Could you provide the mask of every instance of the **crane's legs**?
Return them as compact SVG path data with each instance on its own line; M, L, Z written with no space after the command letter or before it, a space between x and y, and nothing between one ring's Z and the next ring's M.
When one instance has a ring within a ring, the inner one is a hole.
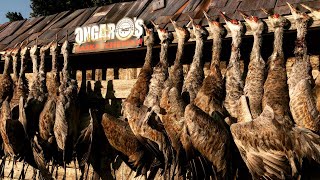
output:
M0 165L0 179L3 179L4 177L4 173L6 158L8 156L4 155L1 159L2 159L2 161Z

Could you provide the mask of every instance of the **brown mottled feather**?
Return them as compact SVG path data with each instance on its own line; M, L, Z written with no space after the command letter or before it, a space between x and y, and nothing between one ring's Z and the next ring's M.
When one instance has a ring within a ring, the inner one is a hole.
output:
M218 115L211 117L196 106L191 104L186 107L184 117L185 125L189 133L190 139L194 148L198 151L212 163L217 173L222 175L222 177L226 177L230 159L230 155L229 151L230 143L231 138L227 129L224 123L223 118Z
M298 11L290 5L289 6L295 20L297 28L297 37L295 49L295 60L293 63L291 72L288 81L290 101L290 109L294 120L299 126L307 128L315 132L320 133L320 115L317 109L316 100L312 93L313 83L313 79L311 73L311 66L309 58L307 54L307 49L306 38L308 22L310 19L310 17L304 13Z
M199 25L195 25L192 19L193 30L196 40L195 52L194 55L193 60L190 66L190 68L184 80L184 82L182 90L182 94L184 98L184 99L189 98L189 102L193 102L200 88L201 88L204 77L204 73L203 69L204 65L203 56L204 41L207 39L208 35L209 35L207 30Z
M164 111L160 117L160 119L166 131L171 143L172 147L178 152L179 152L181 148L181 144L179 138L181 131L183 122L181 121L181 117L183 117L185 105L182 99L181 94L182 87L183 83L183 73L182 60L184 52L184 43L188 40L189 36L189 32L186 28L178 27L175 21L172 21L177 35L178 41L178 45L175 62L171 67L169 73L169 77L165 83L165 87L162 93L160 104L160 106Z
M297 127L292 127L284 126L275 119L275 115L271 107L267 105L261 115L255 120L248 122L242 122L231 125L231 131L235 142L241 154L241 155L254 178L274 178L278 179L291 178L297 175L299 166L295 161L302 162L303 157L307 157L319 161L320 140L318 136L310 131L309 130ZM309 148L302 148L307 147Z
M140 106L142 105L149 90L149 85L151 77L153 71L152 67L153 51L153 47L155 39L154 34L152 29L149 29L145 28L146 34L146 40L145 44L147 45L147 51L144 64L140 71L139 75L136 82L132 88L130 93L124 102L122 108L123 114L125 118L129 119L127 114L131 112L130 108L126 106L128 105L126 104L131 104L136 106Z
M264 93L262 101L262 107L270 106L274 111L275 115L281 117L290 116L289 101L289 95L288 90L286 68L284 56L283 51L283 34L284 28L287 24L287 19L281 16L269 16L268 18L275 30L274 35L274 40L273 51L272 55L268 58L268 73L267 78L264 85ZM291 124L289 120L285 122ZM283 118L279 118L280 121Z
M249 61L248 71L245 82L244 90L244 94L248 97L250 110L253 118L257 117L261 114L262 110L263 87L265 79L266 74L265 71L265 63L261 56L262 34L262 33L264 29L264 23L260 19L257 21L252 17L248 16L244 18L246 22L250 25L254 37L254 41L250 57L250 63Z
M12 98L14 90L14 84L12 78L11 79L9 68L10 70L10 53L8 52L4 55L5 61L5 62L3 74L1 77L0 84L1 82L0 89L0 106L4 100L8 98L8 100L9 102Z
M115 149L126 155L129 159L129 161L133 163L136 168L143 160L144 150L143 152L142 146L139 141L133 133L128 123L124 121L116 119L116 118L112 116L105 113L103 116L102 120L102 124L105 134L106 135L109 142Z
M230 59L227 68L225 77L226 79L226 97L224 103L224 105L227 110L232 117L237 118L238 110L238 101L243 92L244 83L242 79L242 74L240 68L240 45L242 40L241 36L243 32L243 25L239 22L236 24L231 23L230 21L226 21L227 25L229 28L231 32L232 40L232 46Z
M219 65L220 65L220 58L221 48L222 44L221 44L223 33L224 35L225 30L222 25L215 21L210 21L207 16L208 20L210 29L213 35L212 58L211 62L210 71L206 78L203 81L203 83L193 103L209 115L216 111L220 112L222 114L226 114L222 103L225 97L225 82L222 76Z

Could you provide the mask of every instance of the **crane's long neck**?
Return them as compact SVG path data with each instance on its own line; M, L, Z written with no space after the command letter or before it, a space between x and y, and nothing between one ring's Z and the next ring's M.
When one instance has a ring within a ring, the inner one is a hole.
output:
M54 78L54 81L57 85L58 88L60 81L58 69L57 55L57 51L53 50L54 51L50 51L52 52L50 53L52 57L52 68L51 72Z
M232 39L232 47L230 59L229 65L230 64L238 63L240 59L240 47L242 39L241 36L241 32L236 30L237 31L233 30L235 31L231 31Z
M176 57L173 67L176 68L180 66L181 66L182 62L182 58L184 53L184 49L185 39L178 39L178 45L177 50Z
M203 54L204 40L200 37L196 37L196 41L195 52L192 63L190 66L190 68L196 67L201 68L202 71L203 69L204 63L202 61L203 57L202 59Z
M160 63L161 63L163 67L168 67L168 50L169 42L170 41L166 40L165 41L161 43L160 59Z
M20 78L25 76L25 71L26 67L25 62L25 54L21 54L20 61L21 65L20 63L20 72L19 76Z
M274 45L273 54L274 56L278 56L283 57L283 34L284 30L283 27L275 27L274 36ZM284 61L284 58L281 59Z
M299 19L297 21L296 19L297 35L296 44L294 53L296 57L297 58L301 60L306 60L307 55L307 51L306 40L305 38L307 33L307 23L309 22Z
M253 34L254 40L252 49L251 56L250 60L255 60L257 61L261 59L260 56L261 56L261 52L262 36L262 32L258 31L260 32L254 32Z
M13 63L13 77L14 81L17 81L18 79L18 75L19 77L18 72L18 53L14 53L16 54L12 55Z
M32 60L33 68L33 75L36 76L37 76L38 72L38 59L36 54L34 53L35 54L30 54L31 60Z
M216 73L221 71L218 69L220 65L220 57L222 45L222 37L220 33L215 33L213 36L213 41L212 54L212 58L210 68L211 73Z
M151 44L147 44L147 50L145 58L145 60L144 64L142 68L147 69L151 69L152 65L153 48L153 45Z
M46 91L46 80L45 65L45 51L41 51L40 54L40 59L39 72L40 84L40 88L42 91Z
M10 59L11 61L10 56L6 55L8 56L5 56L5 61L3 75L9 75L10 71L9 73L10 63Z
M62 71L63 77L65 80L69 79L70 75L69 68L69 53L70 52L66 51L63 53L64 63L63 69Z

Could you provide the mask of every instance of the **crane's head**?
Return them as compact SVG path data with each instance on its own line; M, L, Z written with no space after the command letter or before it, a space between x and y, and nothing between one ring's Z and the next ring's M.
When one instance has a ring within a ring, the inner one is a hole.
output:
M305 13L297 10L294 6L287 2L288 7L289 6L291 13L292 14L294 19L297 21L297 20L304 21L306 22L310 20L310 17Z
M16 44L11 52L12 57L13 56L16 56L20 50L20 46L17 45L19 44Z
M255 16L249 15L248 15L242 11L238 10L238 12L242 15L244 19L248 24L251 27L252 31L257 32L263 33L262 32L264 29L264 24L262 20Z
M153 24L157 31L159 38L161 42L162 43L168 41L169 43L173 40L173 36L171 32L168 32L168 30L160 27L160 26L156 24L152 21L150 22Z
M57 41L53 41L51 44L50 49L50 55L56 54L58 50L58 42Z
M236 19L232 19L230 18L220 11L220 14L225 21L227 26L230 30L232 32L241 32L241 34L244 30L243 24L239 21Z
M51 41L49 44L45 45L40 48L40 54L44 53L48 50L49 50L50 47L52 43Z
M219 22L215 20L211 20L208 14L204 11L203 10L204 15L206 18L208 22L210 31L214 34L219 34L221 35L225 34L226 30L225 29Z
M32 46L30 50L30 54L34 55L37 54L38 50L38 45L36 44Z
M70 49L70 42L69 44L68 40L65 40L61 47L61 54L68 53Z
M29 49L27 46L21 46L21 50L20 53L21 57L26 55Z
M268 15L268 18L273 28L281 27L285 27L289 25L290 23L287 19L280 15L276 13L271 13L267 10L262 8L261 9L264 13Z
M316 19L320 19L320 9L314 9L304 4L300 4L300 5L311 12L311 13Z
M149 45L153 45L155 40L154 33L152 28L148 28L147 26L143 24L144 29L146 34L145 43L145 44Z
M209 36L208 30L207 32L206 28L203 27L198 24L195 23L193 17L192 19L189 15L190 23L191 23L193 28L193 32L196 38L200 38L205 39Z
M184 27L179 27L176 22L177 21L173 21L170 17L171 24L172 23L176 33L176 35L178 39L182 39L186 42L190 38L190 34L188 30Z

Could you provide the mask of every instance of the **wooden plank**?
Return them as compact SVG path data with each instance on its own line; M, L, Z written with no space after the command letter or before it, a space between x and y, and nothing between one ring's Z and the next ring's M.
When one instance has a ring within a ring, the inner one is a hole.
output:
M55 15L51 15L46 17L39 22L28 31L28 34L31 34L36 33L41 31L53 21L58 14L53 14Z
M65 28L75 27L82 26L82 24L88 20L88 19L94 12L97 8L95 7L91 8L89 8L84 11L74 19L66 25L65 25L64 29Z
M138 17L148 6L152 1L153 0L142 0L138 1L135 1L134 3L127 12L126 11L125 17Z
M87 26L88 25L97 23L101 21L101 19L105 17L106 15L111 9L114 5L113 3L112 5L102 6L103 7L98 7L91 17L83 24L83 26Z
M60 20L56 23L53 25L52 26L50 29L63 28L70 22L74 19L78 17L80 15L86 10L84 9L81 9L77 10L72 13L66 17Z
M0 34L1 32L1 31L11 23L12 22L7 22L5 23L0 25Z
M217 1L211 1L211 2L210 6L214 8L220 8L225 6L228 1L229 0L219 0Z
M109 80L113 80L114 78L114 69L112 68L107 68L106 73L106 79Z
M134 3L135 2L125 2L123 3L116 3L106 15L103 19L104 22L107 23L116 23L125 16L126 13Z
M41 31L46 31L48 29L52 28L53 24L54 25L62 19L66 17L70 12L71 14L71 11L66 11L62 12L56 15L54 19Z
M277 1L278 0L260 0L253 3L252 0L243 0L241 4L240 4L238 9L240 10L247 11L256 10L262 8L262 7L268 9L274 8Z
M4 38L5 37L9 36L11 35L19 29L26 21L27 20L22 20L20 21L16 21L11 23L5 28L1 31L0 36L1 42Z

